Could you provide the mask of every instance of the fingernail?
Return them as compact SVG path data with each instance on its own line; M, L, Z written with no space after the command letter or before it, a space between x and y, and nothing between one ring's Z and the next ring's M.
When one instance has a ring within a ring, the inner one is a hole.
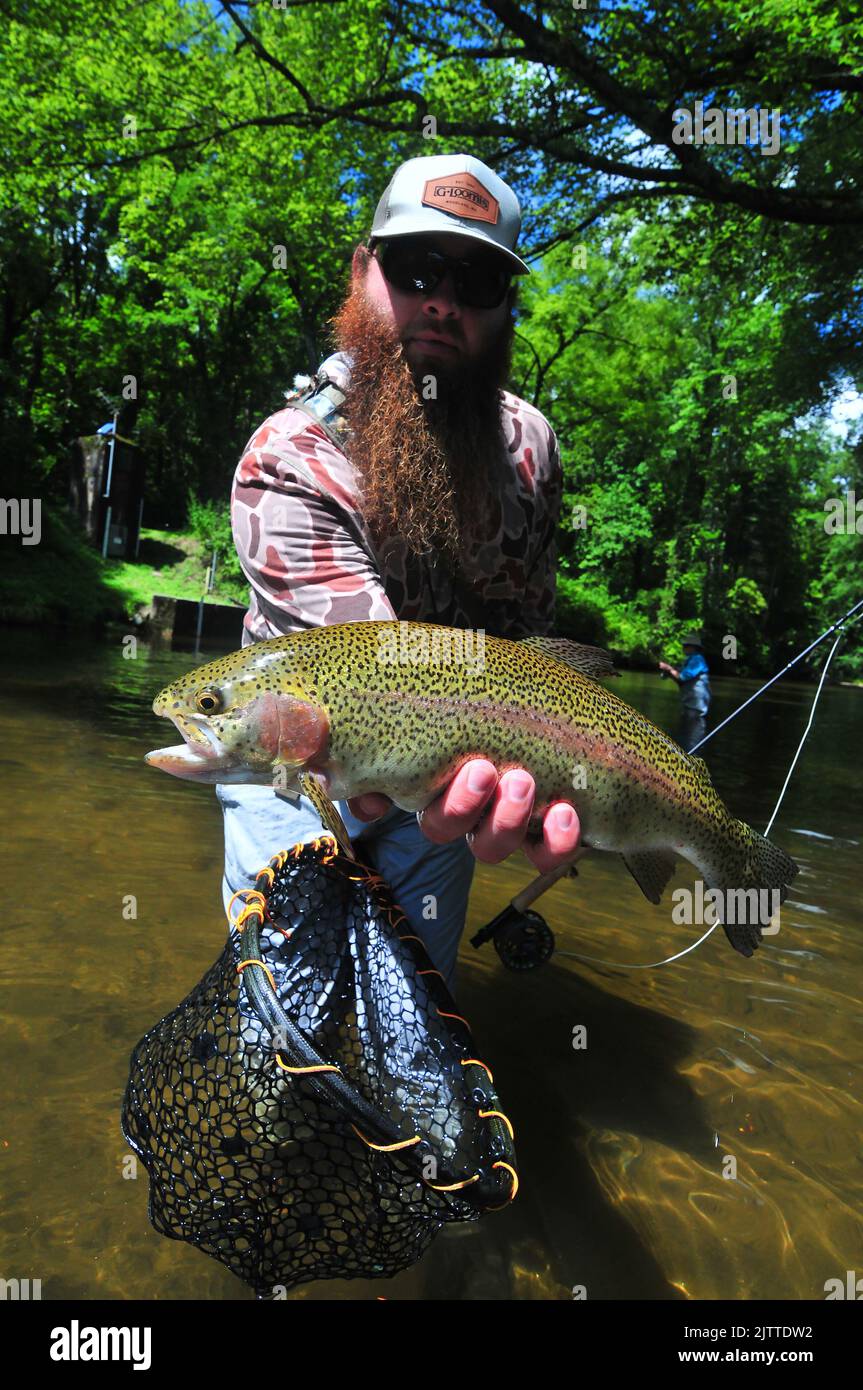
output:
M562 806L557 808L556 813L556 823L559 830L564 831L569 831L573 826L575 822L575 814L571 807L567 806Z
M495 773L482 764L475 764L470 767L467 786L470 792L483 792L489 789L496 777Z
M507 783L507 791L512 800L519 802L524 802L532 795L533 789L530 779L520 778L518 780L512 779Z

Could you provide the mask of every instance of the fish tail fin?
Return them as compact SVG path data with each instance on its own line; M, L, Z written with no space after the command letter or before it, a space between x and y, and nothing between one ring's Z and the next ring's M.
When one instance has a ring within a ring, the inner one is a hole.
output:
M720 898L715 907L731 945L744 956L751 956L760 943L762 936L787 895L790 884L800 868L785 851L742 821L732 819L724 850L712 873L705 875L709 886Z

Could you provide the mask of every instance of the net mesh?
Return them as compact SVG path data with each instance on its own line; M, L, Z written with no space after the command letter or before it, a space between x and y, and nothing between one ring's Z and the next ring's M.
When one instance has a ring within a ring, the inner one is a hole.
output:
M187 1241L222 1262L266 1299L304 1281L328 1278L390 1277L418 1260L445 1222L472 1220L511 1201L517 1186L511 1126L501 1111L490 1071L477 1056L467 1024L383 880L369 868L344 856L327 836L274 857L247 894L220 957L183 1002L145 1035L133 1052L122 1117L123 1134L149 1172L149 1219L160 1233Z

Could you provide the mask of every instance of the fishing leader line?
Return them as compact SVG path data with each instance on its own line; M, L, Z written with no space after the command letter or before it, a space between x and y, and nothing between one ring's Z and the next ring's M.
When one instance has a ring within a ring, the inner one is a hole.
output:
M807 723L790 766L776 804L764 833L765 837L770 833L805 742L812 727L816 708L831 661L843 636L846 623L850 626L860 619L850 616L863 606L863 600L860 600L781 671L750 697L689 751L694 752L730 721L792 666L835 630L837 635L824 664L816 692L811 706ZM721 924L718 920L697 940L679 952L658 962L633 964L614 962L559 949L556 954L618 969L637 970L656 968L680 959L698 948Z
M815 709L819 699L830 663L843 635L840 630L827 657L810 711L809 719L806 726L788 772L775 807L764 833L765 837L768 836L775 820L806 739L812 727Z

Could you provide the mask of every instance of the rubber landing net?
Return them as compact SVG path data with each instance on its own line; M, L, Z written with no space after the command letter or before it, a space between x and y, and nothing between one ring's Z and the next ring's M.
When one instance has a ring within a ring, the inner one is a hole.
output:
M475 1054L468 1025L383 880L371 869L343 855L329 836L276 855L246 893L221 956L182 1003L144 1036L133 1052L122 1116L123 1135L149 1172L149 1219L163 1235L190 1242L231 1269L265 1299L294 1285L316 1279L389 1277L417 1261L446 1222L473 1220L510 1202L518 1188L511 1125L500 1108L490 1070Z

